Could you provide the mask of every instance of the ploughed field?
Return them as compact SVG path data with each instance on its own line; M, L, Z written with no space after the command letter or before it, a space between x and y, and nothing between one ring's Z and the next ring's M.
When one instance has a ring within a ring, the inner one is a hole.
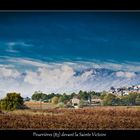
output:
M30 110L32 109L24 110L18 110L7 112L0 112L0 129L39 129L54 130L52 129L59 130L90 130L101 129L105 130L112 129L140 129L140 107L91 107L93 108L72 109L60 109L56 108L43 110Z

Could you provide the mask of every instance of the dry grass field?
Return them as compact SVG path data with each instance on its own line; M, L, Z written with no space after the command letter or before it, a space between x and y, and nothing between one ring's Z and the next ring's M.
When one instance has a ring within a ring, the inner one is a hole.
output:
M99 130L103 130L124 129L140 129L140 108L138 107L92 107L94 108L73 109L57 109L37 110L17 110L9 112L1 112L0 115L0 129L43 129L50 130L54 129L59 130L95 130L95 129Z
M32 101L28 102L23 103L28 107L32 109L37 109L41 110L48 109L52 109L56 108L56 105L54 105L50 103L38 102L37 102Z

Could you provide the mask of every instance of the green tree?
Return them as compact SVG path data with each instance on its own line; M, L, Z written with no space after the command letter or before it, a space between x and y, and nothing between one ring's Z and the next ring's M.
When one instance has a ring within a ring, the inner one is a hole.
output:
M59 102L61 102L65 103L69 101L70 100L70 96L65 93L59 97Z
M130 105L136 105L136 99L138 95L138 93L136 92L131 92L131 94L130 92L128 96Z
M108 94L105 92L103 92L100 97L103 101L104 97Z
M55 95L56 94L52 93L47 95L49 100L53 98Z
M43 100L41 101L48 100L48 98L47 94L45 94L40 91L35 91L31 98L32 98L32 100L38 101Z
M62 102L60 102L60 104L59 102L57 106L61 108L65 108L65 104Z
M129 99L128 95L125 95L121 97L121 105L128 106L126 105L130 105Z
M58 104L59 97L55 96L51 99L52 104Z
M100 95L101 97L101 93L100 92L90 91L89 90L88 95L92 96L96 96L95 95L99 97Z
M74 92L70 95L70 99L72 99L75 95L76 97L76 93Z
M90 94L88 92L80 90L78 94L80 98L80 99L87 100L89 99Z
M31 99L37 101L41 100L41 93L37 91L35 91L31 98L33 98Z
M140 105L140 94L136 97L135 101L136 105Z
M6 110L13 110L18 109L23 107L23 99L20 94L21 93L7 93L6 97L0 101L1 107L1 109Z
M119 98L117 98L117 96L113 94L108 94L104 97L103 101L103 105L111 105L111 106L115 105L119 105Z

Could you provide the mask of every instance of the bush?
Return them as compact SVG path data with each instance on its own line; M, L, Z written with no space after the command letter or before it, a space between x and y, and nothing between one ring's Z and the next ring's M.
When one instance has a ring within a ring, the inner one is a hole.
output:
M128 96L130 105L136 105L136 99L138 95L138 93L136 92L132 93L134 92L131 93L130 92Z
M23 105L23 99L20 95L19 93L8 93L6 97L0 101L0 108L3 110L11 110L20 109Z
M58 104L58 102L59 98L56 96L54 97L53 97L51 101L53 105L54 104Z
M104 97L103 101L103 105L108 106L120 105L120 100L116 95L112 94L108 94Z
M58 107L63 108L65 108L65 104L63 102L59 102L61 103L58 103Z
M135 100L136 105L140 105L140 95L138 95Z
M130 105L129 99L128 95L125 95L121 97L121 105L127 106Z

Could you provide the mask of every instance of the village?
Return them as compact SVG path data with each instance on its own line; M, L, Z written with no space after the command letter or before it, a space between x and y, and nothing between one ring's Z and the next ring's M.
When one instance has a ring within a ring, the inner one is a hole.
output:
M47 95L44 94L40 92L36 92L31 98L28 97L24 98L25 105L30 108L33 109L45 109L54 107L61 108L81 108L99 106L110 105L133 105L133 103L131 103L129 104L129 100L125 97L129 97L130 92L132 94L131 96L135 95L135 92L138 96L135 105L139 104L140 92L140 85L135 85L137 86L120 87L120 88L109 87L111 88L107 91L99 92L90 91L92 92L79 91L79 93L74 93L70 95L65 94L65 93L61 95L57 94L49 94L51 98L48 98ZM112 101L109 101L109 95L112 100L110 99ZM40 99L36 97L40 95ZM108 103L108 102L113 102L109 104ZM52 97L51 96L52 95Z
M137 86L132 85L134 86L126 86L119 88L117 88L111 87L109 91L110 93L115 94L122 96L123 95L127 95L131 92L136 92L140 93L140 85L135 85Z

